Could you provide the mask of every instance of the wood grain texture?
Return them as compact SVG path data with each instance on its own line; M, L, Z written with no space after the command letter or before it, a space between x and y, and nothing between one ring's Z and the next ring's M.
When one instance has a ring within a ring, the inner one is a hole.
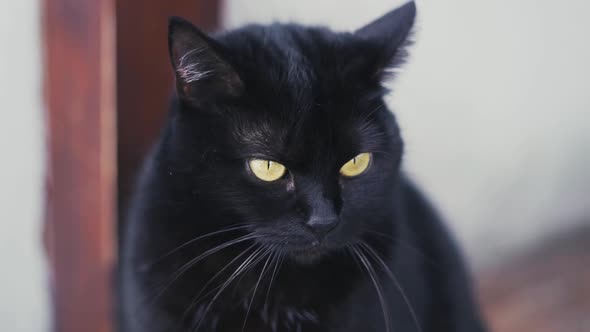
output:
M116 140L115 123L115 16L113 0L43 0L44 85L46 112L46 121L48 128L47 149L48 155L46 218L44 238L49 259L54 307L54 330L62 332L107 332L112 330L112 286L111 279L115 248L114 234L115 216L115 157Z

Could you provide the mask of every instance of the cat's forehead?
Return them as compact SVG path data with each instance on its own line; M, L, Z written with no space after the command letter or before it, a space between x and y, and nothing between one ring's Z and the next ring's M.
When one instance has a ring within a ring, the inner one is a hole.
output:
M339 103L326 104L318 103L304 106L298 105L281 105L276 108L272 106L280 105L280 101L267 103L267 107L245 109L234 123L233 133L239 144L236 146L244 153L250 155L258 155L282 161L289 160L301 162L312 160L326 163L328 158L338 163L358 153L371 150L377 150L385 143L383 140L388 129L375 115L384 108L383 104L346 105Z
M292 98L291 102L305 103L318 102L331 93L338 93L356 86L349 69L354 65L358 51L355 45L355 39L350 34L336 33L323 28L305 27L295 25L275 24L268 26L249 26L235 31L222 37L221 41L230 51L231 62L236 68L245 84L247 91L251 94L257 95L274 93L285 100Z
M368 88L361 86L347 66L354 61L354 54L351 54L354 44L349 35L336 33L320 28L309 28L292 25L274 25L270 26L251 26L224 36L222 41L231 52L232 61L244 82L247 98L250 102L247 115L240 119L236 135L248 148L273 154L288 152L310 156L310 150L323 154L325 150L345 149L344 153L360 148L380 133L379 126L372 121L370 112L381 105L381 98L371 99L367 94Z

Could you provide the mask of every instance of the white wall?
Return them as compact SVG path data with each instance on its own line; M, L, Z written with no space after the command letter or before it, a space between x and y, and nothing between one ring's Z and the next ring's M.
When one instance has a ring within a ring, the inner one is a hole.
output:
M583 0L523 0L485 1L463 0L425 0L418 2L419 20L415 44L410 61L393 85L394 91L391 101L400 120L407 143L406 168L435 200L476 264L489 263L534 243L556 232L590 220L590 43L588 38L590 2ZM406 1L374 0L368 1L316 0L282 1L276 0L228 0L224 15L226 26L235 27L248 22L293 21L326 25L339 29L355 29Z
M44 159L44 133L41 91L40 39L39 4L34 0L5 1L0 1L0 185L0 331L21 332L47 331L48 314L46 282L41 245L41 225Z

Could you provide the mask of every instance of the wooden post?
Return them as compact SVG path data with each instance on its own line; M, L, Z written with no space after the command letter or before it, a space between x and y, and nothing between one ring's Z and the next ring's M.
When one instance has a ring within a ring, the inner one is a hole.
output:
M48 154L46 220L44 237L49 259L54 309L54 330L62 332L112 332L112 269L114 262L115 242L116 169L115 90L115 0L43 0L44 87L48 138L47 148Z

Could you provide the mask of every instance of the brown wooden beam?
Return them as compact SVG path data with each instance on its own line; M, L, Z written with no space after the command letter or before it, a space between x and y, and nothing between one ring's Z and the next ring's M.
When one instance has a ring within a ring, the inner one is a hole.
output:
M44 86L48 132L47 154L48 160L45 242L49 259L54 307L54 330L62 332L107 332L112 330L112 287L111 278L115 249L114 245L116 153L115 108L115 13L114 0L43 0Z

